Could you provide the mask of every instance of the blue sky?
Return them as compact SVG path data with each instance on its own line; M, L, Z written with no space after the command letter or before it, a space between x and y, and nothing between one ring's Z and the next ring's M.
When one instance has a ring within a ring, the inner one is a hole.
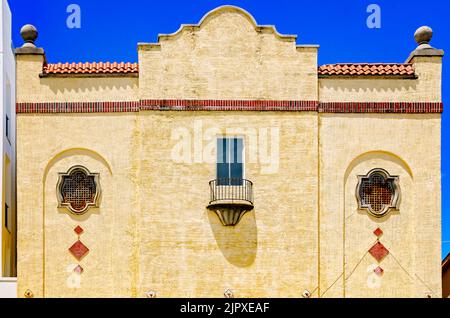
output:
M137 61L137 42L156 42L158 33L173 33L184 23L197 23L206 12L220 5L229 4L240 6L250 12L260 24L274 24L281 33L298 34L298 44L320 44L319 64L342 62L404 62L416 45L413 38L414 31L421 25L429 25L434 29L435 35L431 44L435 47L450 51L450 1L446 0L376 0L304 1L282 0L265 1L255 0L240 1L198 0L168 0L162 1L124 0L8 0L13 14L13 44L19 47L22 43L19 32L21 26L27 23L33 23L38 29L40 33L38 45L45 48L48 62L97 61ZM444 112L442 127L443 245L443 256L450 252L450 112ZM81 9L81 29L70 29L65 25L68 14L65 9L71 4L78 4ZM378 4L381 9L381 29L369 29L365 23L369 14L365 11L370 4ZM450 107L450 89L448 85L450 78L450 64L444 57L443 84L444 107Z

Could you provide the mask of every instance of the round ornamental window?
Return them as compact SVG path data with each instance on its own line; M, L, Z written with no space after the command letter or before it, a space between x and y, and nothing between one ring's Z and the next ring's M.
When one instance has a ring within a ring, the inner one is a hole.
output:
M66 173L60 173L60 176L57 189L58 191L58 195L59 207L65 207L75 214L83 214L91 207L98 207L99 188L98 179L99 174L91 173L85 168L81 166L77 166L72 168Z
M388 172L382 169L374 169L364 176L358 176L359 181L356 193L359 209L367 209L370 214L377 217L382 217L392 209L397 210L398 208L400 195L399 191L398 178L397 176L390 176Z

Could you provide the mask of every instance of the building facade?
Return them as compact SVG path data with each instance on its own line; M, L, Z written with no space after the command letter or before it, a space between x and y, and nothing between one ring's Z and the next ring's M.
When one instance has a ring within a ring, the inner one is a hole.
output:
M26 45L16 50L17 69L18 293L20 297L225 297L441 297L441 112L441 73L443 52L430 46L432 30L423 26L414 35L419 45L403 64L338 64L318 66L318 45L297 45L296 36L279 34L273 26L259 26L247 11L228 5L207 13L197 25L183 25L176 33L159 36L158 43L138 43L138 63L81 63L51 64L46 61L44 50L34 45L38 33L31 25L21 29Z
M442 262L442 297L445 298L450 298L450 269L449 271L450 265L450 254L448 254L444 260Z
M0 143L2 157L0 173L2 182L1 186L2 210L2 224L0 228L1 237L0 256L1 254L0 277L0 298L5 297L16 297L17 282L16 275L16 215L15 178L16 168L15 163L16 159L15 148L15 125L16 121L15 110L15 59L12 46L11 27L11 13L7 1L3 0L0 6L0 24L1 28L0 51L0 67L2 71L0 79L0 99L2 103L0 125L2 133L2 140Z

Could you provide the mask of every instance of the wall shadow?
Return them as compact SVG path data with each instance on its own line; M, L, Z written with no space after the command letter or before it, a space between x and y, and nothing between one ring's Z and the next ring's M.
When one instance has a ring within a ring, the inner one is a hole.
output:
M242 218L238 225L234 227L229 227L223 226L215 212L208 210L205 212L207 213L210 225L219 249L230 264L242 268L251 266L255 261L257 253L258 241L257 237L256 212L255 210L246 213Z
M64 81L58 80L58 77L52 78L40 78L40 84L49 88L54 94L75 93L96 93L107 90L129 91L137 89L137 78L131 77L104 78L86 77L64 78Z
M348 179L351 172L355 167L368 160L373 159L378 159L392 162L401 167L410 175L411 179L415 179L414 178L412 170L406 161L399 156L395 154L388 151L377 150L366 152L361 154L352 160L348 166L345 172L344 177L344 185L346 184Z
M389 94L406 94L417 91L417 80L409 79L403 79L387 80L383 78L369 78L342 80L343 79L328 78L330 79L321 80L320 83L321 88L337 92L352 92L362 94L385 94L386 96Z
M100 215L100 208L90 208L86 213L82 214L75 214L71 212L66 208L57 208L59 214L63 214L69 216L71 220L78 223L87 221L92 215Z

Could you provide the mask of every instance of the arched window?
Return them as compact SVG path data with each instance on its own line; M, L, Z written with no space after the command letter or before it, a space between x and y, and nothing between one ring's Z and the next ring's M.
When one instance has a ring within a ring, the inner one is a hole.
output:
M388 172L383 169L374 169L364 176L358 176L359 182L356 191L359 209L367 209L370 214L377 217L382 217L392 209L398 210L400 198L400 194L398 180L399 180L398 176L391 176Z
M72 212L76 214L83 214L91 207L98 207L98 200L100 192L99 181L99 174L95 173L90 173L89 170L81 166L74 166L66 173L60 173L57 189L59 207L67 207Z

